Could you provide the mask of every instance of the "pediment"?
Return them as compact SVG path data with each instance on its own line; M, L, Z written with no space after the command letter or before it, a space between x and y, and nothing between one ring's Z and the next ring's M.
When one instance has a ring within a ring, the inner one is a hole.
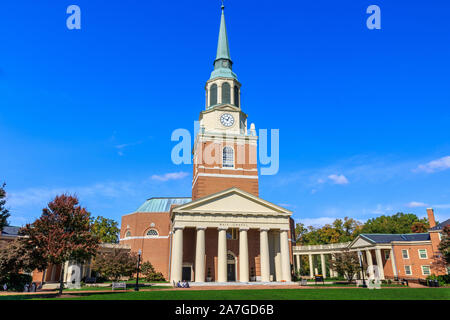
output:
M217 213L246 214L269 215L277 214L284 215L290 215L292 212L288 210L236 188L233 188L214 194L180 206L173 209L174 213L180 212L187 213Z
M356 248L360 248L364 247L373 246L373 243L364 238L360 236L359 236L350 244L349 248L353 248L352 249Z

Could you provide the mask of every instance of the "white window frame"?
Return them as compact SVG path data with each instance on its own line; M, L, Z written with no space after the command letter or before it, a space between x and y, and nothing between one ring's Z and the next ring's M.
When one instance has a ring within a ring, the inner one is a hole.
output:
M402 258L405 259L409 259L410 258L409 255L409 250L407 249L402 249ZM404 252L406 251L406 253L407 257L404 256Z
M406 265L404 266L405 274L406 275L412 275L412 270L411 265ZM407 267L409 268L409 272L408 274Z
M222 167L225 168L235 168L235 155L234 148L230 146L225 145L222 149ZM228 148L231 150L232 154L232 158L231 162L229 159L226 163L224 157L226 148Z
M126 238L132 237L131 236L131 232L129 229L127 232L126 230L125 237Z
M418 251L419 259L428 259L428 256L427 249L418 249ZM423 258L421 255L421 251L425 251L425 257Z
M422 265L421 268L422 272L422 275L431 275L431 269L429 265ZM428 273L425 273L424 271L424 267L427 267L428 269Z
M384 252L384 256L386 261L390 259L390 251L389 250L385 250Z

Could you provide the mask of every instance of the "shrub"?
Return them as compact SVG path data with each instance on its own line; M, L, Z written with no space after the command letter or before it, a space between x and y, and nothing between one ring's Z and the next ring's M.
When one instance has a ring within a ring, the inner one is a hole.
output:
M144 262L141 266L141 270L142 274L146 280L146 281L150 282L159 281L165 281L165 279L162 273L160 272L156 272L154 268L151 263L147 261L148 262Z
M2 286L5 282L7 284L8 290L21 292L24 290L24 286L28 283L29 285L32 281L32 276L31 276L27 274L20 274L10 273L2 277L0 285L1 284Z

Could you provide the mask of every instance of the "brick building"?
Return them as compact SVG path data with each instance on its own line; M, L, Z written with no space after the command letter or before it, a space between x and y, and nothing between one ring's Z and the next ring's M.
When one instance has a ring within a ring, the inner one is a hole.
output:
M436 225L433 209L429 208L427 212L430 224L430 228L427 233L401 234L361 234L351 242L326 245L297 246L293 247L295 260L295 269L300 272L301 266L301 256L308 256L308 263L311 277L318 273L322 274L326 277L331 277L336 276L335 272L329 268L330 262L334 255L346 250L359 252L365 265L373 265L377 267L378 277L382 279L408 278L413 279L424 279L432 274L437 275L448 274L448 270L442 262L440 253L438 247L442 237L442 232L444 227L450 224L450 219ZM316 257L320 257L320 264L317 260ZM370 274L375 270L369 270Z

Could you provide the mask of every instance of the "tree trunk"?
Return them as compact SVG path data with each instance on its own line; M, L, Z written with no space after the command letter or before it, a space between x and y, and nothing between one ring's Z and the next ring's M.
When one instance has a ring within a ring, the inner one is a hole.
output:
M60 282L59 295L62 295L63 290L64 286L64 281L63 283L64 276L63 278L64 274L64 263L61 264L60 278Z

